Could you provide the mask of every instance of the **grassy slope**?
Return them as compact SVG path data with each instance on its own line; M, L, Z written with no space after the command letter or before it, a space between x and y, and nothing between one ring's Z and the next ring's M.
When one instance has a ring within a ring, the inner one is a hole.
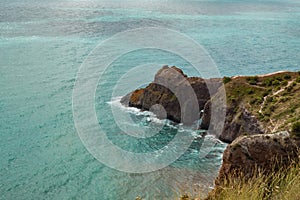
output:
M296 163L286 170L274 173L270 176L263 175L262 173L257 172L256 176L251 179L246 181L242 178L238 179L234 179L228 180L227 184L221 188L210 194L207 200L216 200L214 199L223 200L233 200L240 199L238 200L259 199L282 200L296 200L300 199L300 194L299 190L300 186L300 163Z
M258 200L300 200L300 194L299 190L300 186L300 162L298 163L294 163L288 168L284 170L278 172L278 171L267 176L260 172L256 170L256 175L252 179L248 180L244 179L242 175L238 176L241 178L228 178L226 184L221 187L214 189L205 200L251 200L249 199ZM191 197L187 194L180 196L180 200L201 200L201 197Z
M229 78L224 78L226 91L227 103L229 107L235 107L237 109L244 107L257 117L266 129L266 133L275 132L283 130L291 130L292 124L300 120L300 72L282 72L277 74L252 77L246 77L242 76Z

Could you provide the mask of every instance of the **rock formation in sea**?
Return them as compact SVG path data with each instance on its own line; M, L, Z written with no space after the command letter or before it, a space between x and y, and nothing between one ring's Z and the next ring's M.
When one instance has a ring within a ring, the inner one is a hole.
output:
M167 118L178 123L182 122L188 124L192 123L200 118L200 111L203 110L203 115L200 129L210 129L210 132L214 132L213 129L218 126L218 119L211 120L212 109L216 112L226 109L226 115L223 129L215 135L222 141L229 143L241 135L250 135L268 133L272 133L280 131L290 131L294 121L299 121L300 107L300 102L296 100L300 98L300 74L297 72L280 72L257 76L240 76L209 79L205 79L198 77L189 77L180 69L174 66L172 67L165 66L155 74L154 81L145 88L138 89L127 95L122 98L121 102L125 105L139 108L143 110L151 110L159 117L163 115L160 113L167 113ZM226 91L225 97L220 89L223 83ZM197 105L191 96L196 95ZM215 106L211 108L213 100ZM190 87L194 91L188 91ZM224 100L227 105L223 105ZM211 121L215 122L212 125ZM160 109L164 109L164 112Z
M139 108L143 110L151 110L152 107L158 104L164 108L167 114L167 118L175 122L180 123L190 124L199 119L200 117L200 111L204 109L205 104L209 100L211 96L215 94L222 83L222 79L218 78L214 79L205 79L197 77L189 77L180 69L174 66L172 67L165 66L157 72L155 76L154 81L145 88L138 89L127 95L121 99L121 103L125 105ZM154 112L160 117L160 111L154 108Z

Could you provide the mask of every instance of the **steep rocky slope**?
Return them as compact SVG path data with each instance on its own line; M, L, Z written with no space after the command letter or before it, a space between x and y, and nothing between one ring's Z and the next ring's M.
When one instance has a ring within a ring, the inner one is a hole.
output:
M290 131L293 124L300 121L300 74L296 72L278 72L276 73L251 77L250 76L226 77L224 79L227 102L225 125L223 131L219 136L220 139L226 142L230 143L236 138L241 135L247 135L267 133L274 133L280 131ZM209 100L205 107L202 121L201 128L207 128L210 122L210 103ZM213 98L220 98L217 93Z
M199 119L200 112L206 103L210 98L210 96L215 94L222 83L222 79L204 79L197 77L187 77L179 68L165 66L159 70L155 76L154 81L145 88L138 89L127 95L121 99L121 104L139 108L143 110L149 110L154 111L160 118L162 111L157 109L150 109L154 106L158 104L162 106L167 114L167 118L174 121L174 122L190 124Z
M210 129L210 133L214 133L214 127L218 127L218 123L219 119L211 119L211 111L220 112L224 109L226 110L226 116L223 128L221 132L216 133L217 137L225 142L230 143L239 136L244 135L250 135L268 133L274 133L280 131L290 131L293 124L300 121L300 72L280 72L258 76L244 76L228 77L212 79L204 79L197 77L187 77L179 68L165 66L155 74L154 81L145 88L138 89L122 98L121 102L125 105L136 107L145 110L151 110L159 117L163 117L166 112L167 118L177 122L181 122L189 124L200 118L200 112L203 108L204 112L200 129ZM225 96L220 90L223 81L226 92ZM212 100L216 106L211 107ZM197 104L193 101L196 97ZM224 101L228 105L222 105ZM189 90L191 87L193 91Z
M251 177L257 168L263 169L265 173L270 173L277 170L282 167L290 165L294 161L298 161L298 147L295 139L291 137L288 132L279 132L274 134L269 134L246 136L240 136L229 145L227 147L223 155L223 161L222 166L220 170L218 178L216 180L216 185L221 185L223 181L229 178L225 176L241 175L238 173Z

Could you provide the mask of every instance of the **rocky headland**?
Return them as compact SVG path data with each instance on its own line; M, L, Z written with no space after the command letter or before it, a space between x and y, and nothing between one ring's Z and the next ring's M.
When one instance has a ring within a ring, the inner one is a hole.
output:
M200 118L200 111L204 109L205 105L212 95L215 95L222 84L222 79L218 78L214 79L205 79L198 77L187 77L182 70L174 66L172 67L165 66L156 73L153 83L151 83L145 88L138 89L128 94L121 99L121 103L127 106L135 107L144 110L152 110L159 118L163 117L160 110L155 109L155 105L161 105L164 109L167 115L167 118L178 123L191 123ZM189 119L183 122L185 112Z
M274 133L281 131L286 131L291 132L292 125L299 121L300 107L300 76L299 72L279 72L270 74L255 76L240 76L209 79L205 79L198 77L187 77L182 70L174 66L172 67L164 66L156 74L153 82L146 87L138 89L128 94L121 99L121 103L127 106L135 107L144 110L149 110L154 111L160 118L160 112L156 109L151 110L154 105L161 105L165 110L168 119L178 123L182 122L182 115L183 107L177 97L182 96L180 100L189 105L190 98L186 93L180 94L187 83L191 86L195 93L197 99L198 111L197 116L193 116L191 120L196 120L202 118L199 129L209 129L211 119L211 100L225 98L226 116L223 131L218 136L219 139L230 144L233 140L242 135L248 135ZM225 97L220 94L218 89L223 85L227 93ZM216 106L215 110L221 109ZM220 104L220 108L225 106Z
M155 113L159 117L163 117L162 113L166 113L166 117L171 120L178 123L188 123L192 124L196 120L201 119L201 125L197 128L207 130L211 133L214 133L213 129L219 124L210 124L219 120L212 120L212 110L216 111L225 110L225 114L224 125L222 131L216 135L220 140L229 144L223 154L223 162L217 178L215 182L216 188L221 187L227 177L236 174L242 174L246 177L251 177L254 169L260 168L267 173L289 165L295 161L299 161L300 133L300 72L291 72L283 71L270 74L254 76L241 76L207 79L196 77L187 77L180 68L164 66L155 76L154 81L144 88L138 89L125 96L121 100L122 104L139 108L143 110L149 110ZM197 106L194 105L189 95L181 94L182 90L186 90L190 85L194 91L197 101ZM186 121L182 116L187 112L193 113ZM160 105L164 108L163 112L154 105ZM226 96L222 92L221 87L225 88ZM184 109L192 104L189 109ZM220 102L225 102L225 106Z

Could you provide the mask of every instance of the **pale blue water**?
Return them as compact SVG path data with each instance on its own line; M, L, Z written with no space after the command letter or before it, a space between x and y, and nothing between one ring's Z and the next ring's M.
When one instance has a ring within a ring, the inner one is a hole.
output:
M117 1L67 1L1 0L0 5L0 116L0 199L133 199L139 195L147 199L174 199L185 191L196 195L211 186L221 163L221 155L225 145L219 144L210 155L203 159L199 159L198 145L202 142L195 141L189 150L177 161L165 169L147 174L129 174L111 169L100 163L89 154L79 139L74 125L72 111L72 91L77 71L89 52L100 42L119 32L134 28L153 26L174 29L191 37L205 47L215 61L222 75L230 76L240 74L251 75L284 70L298 71L300 60L300 5L298 0L283 1L234 0L196 1L185 0ZM108 94L101 98L96 97L96 107L98 116L107 131L111 133L107 136L116 144L125 149L137 152L150 151L164 146L178 131L177 127L167 126L162 130L162 134L148 141L132 139L117 133L118 129L112 120L108 104L113 86L122 74L134 66L148 62L156 62L180 66L190 75L195 75L188 63L177 57L166 53L141 51L127 55L113 64L106 74L107 82L100 82L97 93ZM141 126L146 126L143 116L135 116L137 123ZM103 117L103 110L108 114ZM200 134L186 129L193 134Z

